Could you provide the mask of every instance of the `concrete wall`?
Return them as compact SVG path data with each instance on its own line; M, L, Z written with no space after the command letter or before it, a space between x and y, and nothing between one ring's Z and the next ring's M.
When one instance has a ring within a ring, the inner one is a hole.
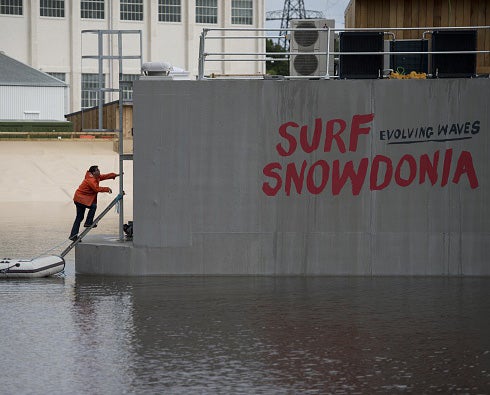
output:
M83 242L87 272L119 274L162 274L385 275L490 275L490 210L487 203L490 191L489 126L489 79L441 79L436 80L250 81L140 81L135 84L134 111L134 246L102 252Z

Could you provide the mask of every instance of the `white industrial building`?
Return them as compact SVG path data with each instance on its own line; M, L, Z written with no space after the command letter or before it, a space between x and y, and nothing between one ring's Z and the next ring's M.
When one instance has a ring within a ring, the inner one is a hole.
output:
M0 52L0 120L5 121L64 121L64 114L66 114L66 100L67 86L64 82L13 59Z
M66 82L70 88L68 113L97 104L89 91L97 84L99 68L96 60L81 57L99 54L96 35L82 34L82 30L140 30L142 41L136 35L123 38L123 55L141 55L143 62L167 62L189 72L191 78L198 73L199 39L204 28L263 28L265 17L265 0L72 0L1 0L0 5L0 50L9 56ZM207 74L259 74L265 71L265 62L208 62ZM266 40L257 38L252 40L215 40L205 49L209 51L228 52L263 52ZM119 69L111 60L103 65L105 87L116 87L119 80ZM126 61L122 69L123 79L132 80L141 73L139 61ZM117 38L109 35L104 40L104 53L110 55L117 52ZM240 32L217 33L235 35L246 34ZM260 36L262 32L254 32L255 36Z

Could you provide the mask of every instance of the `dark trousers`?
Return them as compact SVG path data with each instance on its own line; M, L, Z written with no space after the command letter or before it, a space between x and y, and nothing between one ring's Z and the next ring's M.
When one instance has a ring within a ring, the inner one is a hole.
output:
M70 237L78 235L80 226L85 214L85 210L88 209L88 214L85 223L86 226L90 226L93 222L95 214L97 208L97 204L93 204L90 206L86 206L78 202L74 202L76 207L76 216L70 235Z

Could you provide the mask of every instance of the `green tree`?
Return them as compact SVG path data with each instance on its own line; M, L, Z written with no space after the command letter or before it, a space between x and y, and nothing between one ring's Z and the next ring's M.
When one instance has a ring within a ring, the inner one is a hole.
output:
M267 58L280 58L288 60L266 61L266 73L272 75L281 75L285 76L289 75L289 60L287 55L268 55ZM266 39L266 52L287 52L286 49L279 44L273 42L272 39Z

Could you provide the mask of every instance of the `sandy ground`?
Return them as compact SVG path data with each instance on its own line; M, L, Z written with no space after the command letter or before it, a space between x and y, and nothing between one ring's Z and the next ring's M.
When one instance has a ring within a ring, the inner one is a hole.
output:
M0 257L17 257L28 258L41 253L57 245L62 244L56 253L66 246L68 235L75 216L75 207L72 200L74 192L83 179L86 171L91 165L98 165L102 172L119 172L119 156L112 150L112 142L72 141L0 141ZM126 193L124 201L124 221L132 220L132 202L133 180L132 161L124 161L124 189ZM113 208L91 233L118 234L119 224L119 215ZM110 203L119 191L119 179L104 181L100 184L113 189L113 194L101 193L98 199L98 213Z

